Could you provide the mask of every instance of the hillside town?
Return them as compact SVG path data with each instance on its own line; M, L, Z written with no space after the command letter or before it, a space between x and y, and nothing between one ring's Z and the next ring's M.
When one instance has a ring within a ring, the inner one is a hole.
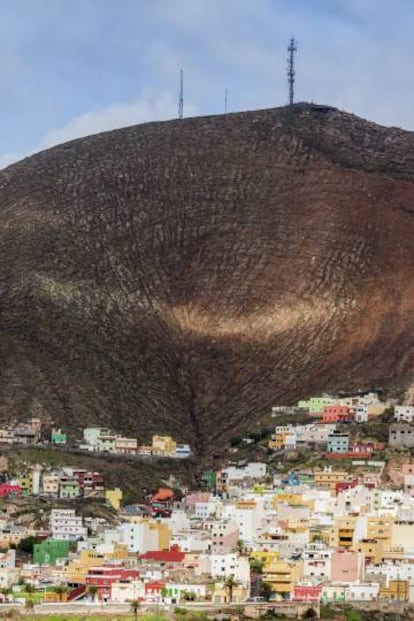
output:
M117 434L105 427L94 426L84 428L82 438L72 443L71 448L82 451L118 455L125 455L141 457L174 458L187 458L192 456L192 448L187 444L179 444L170 436L153 435L151 445L139 445L137 438L127 437ZM44 432L41 418L32 418L24 423L18 423L0 428L0 445L6 445L21 444L30 446L41 445L66 446L68 442L68 434L52 427L48 432Z
M144 503L126 503L122 489L107 486L103 474L78 467L52 467L39 463L11 472L5 455L0 462L0 497L5 498L0 515L0 598L3 602L24 603L29 598L37 603L122 604L135 600L148 605L171 606L190 602L201 605L251 605L256 604L310 606L319 614L320 604L391 602L405 604L414 603L414 457L410 452L414 423L414 407L384 400L374 393L345 397L320 397L301 401L294 407L274 406L270 419L283 417L293 422L276 424L270 434L260 439L263 460L250 460L241 456L255 442L249 433L230 443L227 459L201 473L199 489L162 487L148 494ZM100 427L85 428L81 450L112 453L121 447L121 438ZM153 436L152 457L175 456L178 445L168 436ZM41 420L31 420L25 427L16 428L13 438L34 438L41 443ZM35 511L27 507L42 500L43 504L37 521L22 520L22 515ZM389 438L381 441L369 435L370 428L386 427ZM53 428L49 443L68 443L67 434ZM78 509L85 503L95 502L102 510L85 516ZM399 458L389 459L392 450Z

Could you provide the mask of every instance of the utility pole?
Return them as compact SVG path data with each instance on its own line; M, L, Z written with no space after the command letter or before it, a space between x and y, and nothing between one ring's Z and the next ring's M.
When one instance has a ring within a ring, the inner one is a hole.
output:
M179 93L178 112L178 117L179 119L183 119L184 107L184 90L183 73L183 69L181 69L180 72L180 89Z
M228 108L228 90L226 87L225 91L224 104L224 113L227 114Z
M288 48L288 54L289 52L288 61L288 67L287 71L289 91L289 105L292 105L294 102L294 94L295 72L295 53L297 50L297 46L294 38L291 38Z

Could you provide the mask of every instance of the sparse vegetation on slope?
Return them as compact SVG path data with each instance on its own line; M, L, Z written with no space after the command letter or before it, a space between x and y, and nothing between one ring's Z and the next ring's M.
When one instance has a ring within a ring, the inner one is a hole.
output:
M383 128L330 108L301 104L293 107L137 126L71 142L29 158L0 173L0 417L6 419L34 412L72 429L90 423L107 424L147 441L153 432L170 433L205 454L263 418L274 403L288 403L321 389L405 385L414 363L414 248L409 242L414 234L414 143L410 132Z

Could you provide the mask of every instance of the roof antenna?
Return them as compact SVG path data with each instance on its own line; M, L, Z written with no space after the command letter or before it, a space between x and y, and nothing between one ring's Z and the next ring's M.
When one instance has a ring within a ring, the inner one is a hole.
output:
M224 113L227 114L228 108L228 90L226 87L225 91L224 106Z
M180 90L179 94L178 111L178 117L179 119L183 119L184 106L184 92L183 73L183 69L181 69L180 72Z
M289 55L288 58L288 68L287 72L289 89L289 105L293 105L294 101L294 94L295 72L295 59L294 55L297 50L298 49L294 38L291 38L288 48Z

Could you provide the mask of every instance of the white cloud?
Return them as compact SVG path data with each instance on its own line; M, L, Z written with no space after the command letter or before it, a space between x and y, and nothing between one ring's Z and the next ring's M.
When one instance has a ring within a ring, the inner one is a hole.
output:
M35 152L37 152L74 139L131 125L160 120L167 120L177 116L178 104L169 92L149 94L134 102L113 104L109 106L98 108L84 113L74 118L64 125L47 131ZM30 154L7 153L0 156L0 169L4 168ZM190 103L185 108L186 116L193 116L196 112L196 107Z
M11 153L0 154L0 170L4 168L5 168L11 164L16 162L21 159L22 159L22 156L16 153L10 152Z
M177 116L177 103L169 93L149 95L135 102L113 104L109 106L92 110L82 114L76 117L63 126L49 130L41 141L40 148L45 149L70 140L81 137L127 126L151 121L171 119Z

